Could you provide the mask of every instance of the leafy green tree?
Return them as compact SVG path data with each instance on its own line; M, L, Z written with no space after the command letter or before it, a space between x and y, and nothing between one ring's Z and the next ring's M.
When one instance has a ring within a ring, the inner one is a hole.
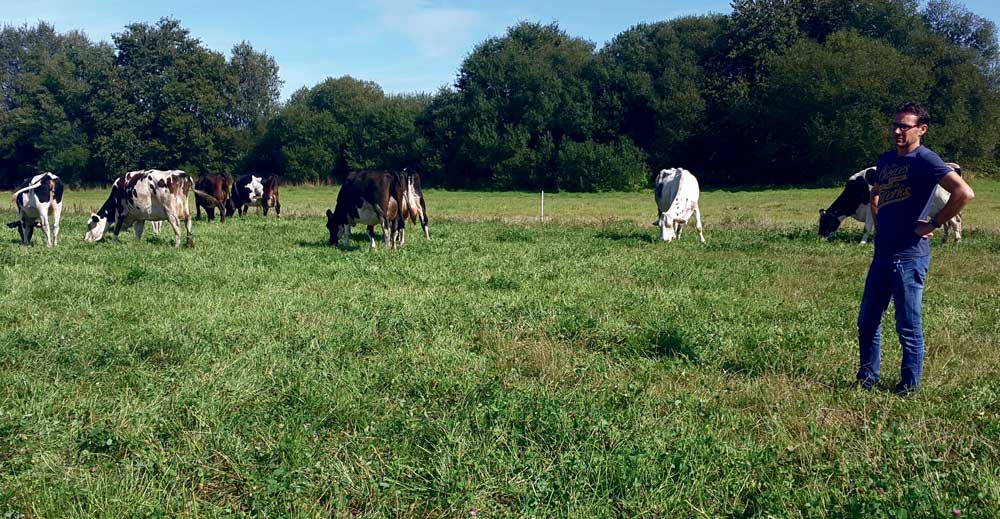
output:
M949 0L930 0L922 13L923 19L931 32L940 36L956 46L973 50L981 65L988 66L995 64L1000 50L998 46L996 25L989 19L976 15L959 3Z
M555 167L559 188L570 191L631 191L647 186L649 182L649 174L646 164L646 157L642 150L631 142L626 136L613 143L602 144L591 141L579 143L571 141L564 141L558 152Z
M592 69L591 78L596 110L603 128L595 135L603 142L613 142L621 135L625 135L648 154L652 164L684 164L691 168L704 163L698 146L705 131L709 102L718 86L709 75L725 52L725 34L721 16L681 18L666 22L638 25L620 34L598 53L596 66Z
M184 168L190 173L231 171L234 160L235 135L232 127L226 124L226 94L230 79L224 57L219 53L206 49L177 20L162 18L154 25L134 23L113 37L117 50L116 63L119 68L123 96L127 104L117 118L118 127L113 132L133 132L138 140L123 139L113 141L118 145L135 146L125 152L132 155L133 167L166 168Z
M809 40L800 41L783 55L772 60L767 70L767 84L762 96L761 131L766 133L756 158L759 165L767 165L770 178L784 182L809 183L826 178L841 178L872 163L889 145L889 118L897 104L904 99L925 99L929 91L930 79L924 66L885 43L847 31L833 34L822 44Z
M456 161L464 166L472 184L489 185L507 189L556 188L556 180L550 169L562 140L584 141L590 138L596 126L590 89L584 70L593 63L593 43L570 37L555 25L521 23L511 28L504 37L490 39L478 46L463 63L456 86L462 110Z

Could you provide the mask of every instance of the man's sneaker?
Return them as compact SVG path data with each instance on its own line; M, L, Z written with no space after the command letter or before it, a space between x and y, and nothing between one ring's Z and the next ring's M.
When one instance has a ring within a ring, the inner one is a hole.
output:
M905 385L902 383L900 383L895 386L894 393L899 396L903 398L908 398L912 397L916 395L918 388L915 386Z
M878 379L874 377L869 377L863 378L858 378L857 381L858 387L861 387L862 389L869 390L873 389L878 383Z

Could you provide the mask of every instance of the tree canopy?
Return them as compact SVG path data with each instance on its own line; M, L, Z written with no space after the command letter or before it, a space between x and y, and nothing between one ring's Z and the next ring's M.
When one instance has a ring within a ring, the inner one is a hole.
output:
M904 100L920 100L930 108L933 123L925 141L947 160L992 173L1000 151L1000 52L995 24L952 0L930 0L922 10L916 0L734 0L730 14L686 17L632 26L599 48L590 40L565 33L557 24L521 22L475 46L460 65L453 86L429 94L389 95L376 83L344 75L301 89L281 104L279 63L244 40L225 54L209 49L175 18L128 25L108 43L95 43L78 31L61 33L45 22L0 30L0 184L9 186L38 171L50 170L74 184L103 184L129 169L180 168L192 173L275 173L294 183L339 180L351 169L386 168L419 171L426 185L455 188L595 191L639 189L660 169L679 165L695 171L706 185L834 182L873 162L890 145L888 125L894 107Z

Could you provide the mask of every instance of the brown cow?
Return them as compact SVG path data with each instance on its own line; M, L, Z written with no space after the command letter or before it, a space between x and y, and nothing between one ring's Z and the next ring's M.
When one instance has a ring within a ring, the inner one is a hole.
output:
M229 176L218 174L200 176L195 184L196 192L195 200L196 210L196 219L201 220L201 208L204 207L208 220L213 220L215 216L215 209L219 208L220 220L224 224L226 216L225 205L228 199L230 187L230 181ZM211 198L206 197L198 194L199 191L211 195Z
M263 180L263 195L261 202L264 215L266 218L269 208L273 207L275 210L276 217L280 219L280 207L279 190L280 184L278 175L272 175Z

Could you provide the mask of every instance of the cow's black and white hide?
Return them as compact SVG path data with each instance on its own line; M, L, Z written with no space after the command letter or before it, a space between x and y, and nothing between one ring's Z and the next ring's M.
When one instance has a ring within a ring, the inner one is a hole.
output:
M657 223L661 230L661 240L669 242L675 239L679 239L684 225L694 218L700 241L705 243L699 205L700 189L698 181L692 173L682 168L662 169L656 178L654 197L657 205L659 216Z
M876 167L868 167L854 174L848 179L843 190L828 209L820 209L819 236L828 237L837 230L844 220L849 217L864 223L864 230L860 244L866 243L875 230L875 216L871 210L871 190L876 180ZM962 240L962 218L960 214L947 221L942 223L943 237L942 242L947 242L949 235L953 235L956 243ZM940 186L936 186L931 197L928 217L933 217L941 210L950 198L950 193ZM961 166L955 163L945 163L958 174L963 175Z
M226 203L226 215L230 216L235 213L242 217L248 211L249 205L262 199L264 190L263 177L251 175L243 175L236 180L233 184L229 198Z
M864 232L860 243L866 243L874 228L874 216L871 211L871 186L874 182L876 167L869 167L855 173L848 179L842 192L827 209L820 209L819 230L819 236L827 237L839 228L844 219L850 217L864 223Z
M374 231L374 225L381 225L386 250L394 247L398 242L397 234L402 227L402 212L401 207L404 194L404 187L399 174L388 171L361 171L349 173L339 191L335 209L326 211L330 245L337 246L341 243L349 243L351 225L359 223L366 225L372 248L376 246Z
M47 246L58 245L64 186L60 178L49 172L45 172L27 179L17 186L14 192L13 197L18 209L19 216L18 220L7 224L9 228L17 228L21 239L21 243L25 245L30 244L36 223L40 223L45 235Z
M167 220L175 231L175 246L179 248L181 241L181 220L185 224L187 235L187 246L194 247L191 218L188 203L188 195L193 189L193 181L185 172L178 170L167 171L153 170L144 170L126 173L113 182L111 193L102 207L90 216L85 241L91 242L100 240L111 225L114 225L113 232L116 241L123 226L133 225L137 240L141 239L145 221L154 221Z

